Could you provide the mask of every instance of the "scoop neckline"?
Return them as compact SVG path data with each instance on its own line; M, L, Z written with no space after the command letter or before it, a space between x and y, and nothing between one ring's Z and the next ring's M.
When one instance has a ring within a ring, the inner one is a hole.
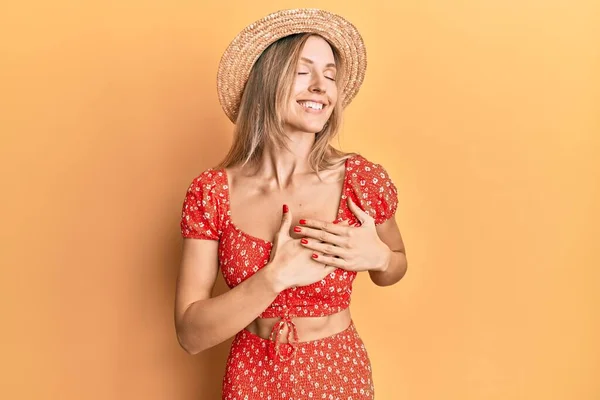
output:
M230 184L229 177L225 168L222 168L221 171L225 181L224 191L226 198L226 215L230 226L240 234L251 240L266 244L272 247L275 242L254 236L239 228L233 220L230 205L231 201ZM347 182L349 177L348 168L351 159L355 156L353 155L345 159L344 168L344 173L342 187L340 195L338 197L338 205L335 219L332 223L337 223L338 217L342 208L343 199L345 192L347 189Z

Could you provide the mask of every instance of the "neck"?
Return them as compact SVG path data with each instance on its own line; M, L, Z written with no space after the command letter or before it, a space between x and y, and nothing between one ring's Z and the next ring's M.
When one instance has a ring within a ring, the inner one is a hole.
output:
M277 187L284 188L288 186L296 175L303 175L313 172L309 164L309 158L310 152L315 141L315 133L292 133L286 132L286 143L289 149L283 148L276 148L273 146L269 146L264 150L260 159L257 163L257 174L266 180L272 180Z

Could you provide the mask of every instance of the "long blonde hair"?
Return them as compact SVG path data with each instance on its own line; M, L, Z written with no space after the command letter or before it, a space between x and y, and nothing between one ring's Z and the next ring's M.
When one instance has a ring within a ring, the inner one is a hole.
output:
M307 40L314 33L302 33L284 37L271 44L261 55L253 66L243 92L236 121L232 146L224 159L217 168L223 168L246 164L258 160L267 146L278 148L288 148L284 138L282 111L286 106L291 95L297 64L303 47ZM318 132L309 155L309 164L315 172L328 169L354 154L343 152L332 147L330 142L339 130L342 120L342 101L339 97L331 115L322 131ZM343 82L344 67L338 50L329 42L333 51L337 72L336 82ZM341 88L338 88L338 93L342 94Z

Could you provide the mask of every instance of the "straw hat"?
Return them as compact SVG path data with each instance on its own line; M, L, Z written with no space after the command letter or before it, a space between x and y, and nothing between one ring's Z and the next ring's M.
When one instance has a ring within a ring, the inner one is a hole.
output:
M341 82L342 106L346 107L357 93L363 81L367 63L365 46L361 36L355 26L341 16L319 9L291 9L276 12L268 15L249 25L236 36L223 54L218 68L217 79L217 87L220 104L231 121L235 123L242 94L252 67L263 51L271 44L281 38L295 33L314 33L320 35L334 45L341 54L342 61L346 67L345 79Z

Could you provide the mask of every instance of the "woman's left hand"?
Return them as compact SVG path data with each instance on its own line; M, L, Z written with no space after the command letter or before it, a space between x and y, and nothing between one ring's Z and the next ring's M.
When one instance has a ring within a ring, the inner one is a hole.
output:
M361 223L359 227L340 224L335 224L318 220L301 220L301 226L295 228L296 232L306 237L301 241L302 245L315 251L314 260L329 266L334 266L348 271L385 270L392 252L387 245L381 241L377 233L374 219L359 208L352 200L348 197L348 207Z

